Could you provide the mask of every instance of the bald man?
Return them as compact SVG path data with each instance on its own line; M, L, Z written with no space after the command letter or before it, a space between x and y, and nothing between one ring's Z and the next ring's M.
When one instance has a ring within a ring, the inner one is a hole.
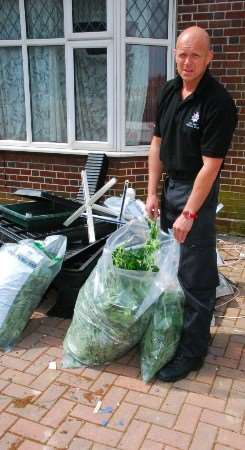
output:
M172 229L175 238L180 244L180 257L178 277L185 295L184 318L184 326L178 349L173 359L159 371L158 378L164 381L175 381L188 375L190 371L199 369L202 365L207 352L210 333L210 325L215 303L218 280L216 249L215 218L219 187L219 176L225 156L229 148L236 123L236 107L231 97L224 87L213 78L209 72L208 68L213 56L207 31L195 26L186 29L178 36L175 54L178 76L164 85L159 94L155 129L149 152L149 180L146 207L149 217L157 217L161 205L161 223L164 230ZM160 206L157 191L163 170L166 172L165 181Z

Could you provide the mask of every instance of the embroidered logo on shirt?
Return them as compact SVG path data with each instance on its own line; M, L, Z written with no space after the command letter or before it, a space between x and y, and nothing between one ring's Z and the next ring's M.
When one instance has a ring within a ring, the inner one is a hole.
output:
M199 129L199 119L200 117L199 112L194 112L190 120L186 123L186 127L187 126L191 128Z

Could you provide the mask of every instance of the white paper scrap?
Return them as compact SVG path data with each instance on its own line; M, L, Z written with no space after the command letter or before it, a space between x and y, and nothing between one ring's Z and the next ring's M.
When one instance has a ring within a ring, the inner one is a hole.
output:
M49 361L49 365L48 368L53 370L57 370L55 369L57 368L56 361L51 361L50 363Z
M100 410L102 403L102 402L103 401L99 400L96 405L93 411L94 414L98 413L99 409Z

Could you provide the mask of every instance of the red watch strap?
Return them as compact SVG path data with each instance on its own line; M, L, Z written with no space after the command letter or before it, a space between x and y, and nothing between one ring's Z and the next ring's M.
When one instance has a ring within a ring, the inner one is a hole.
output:
M189 212L191 211L184 210L182 213L186 219L196 220L198 216L197 213Z

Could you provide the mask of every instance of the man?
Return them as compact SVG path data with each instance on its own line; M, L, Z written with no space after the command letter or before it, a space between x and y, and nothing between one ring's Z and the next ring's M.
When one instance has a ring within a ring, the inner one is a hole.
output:
M174 381L185 377L190 371L199 369L202 365L207 352L210 333L210 325L215 302L218 279L215 228L215 219L219 185L219 176L223 161L230 144L236 123L236 110L233 100L224 87L210 75L208 68L213 56L207 32L196 25L183 31L178 38L175 53L178 76L173 80L168 81L161 90L158 101L158 108L155 129L149 153L149 180L146 207L149 217L157 217L159 205L157 194L157 188L164 168L167 174L161 202L161 219L162 227L165 231L172 227L175 239L180 243L180 257L178 277L185 295L184 324L182 336L176 353L173 359L159 371L158 378L164 381Z

